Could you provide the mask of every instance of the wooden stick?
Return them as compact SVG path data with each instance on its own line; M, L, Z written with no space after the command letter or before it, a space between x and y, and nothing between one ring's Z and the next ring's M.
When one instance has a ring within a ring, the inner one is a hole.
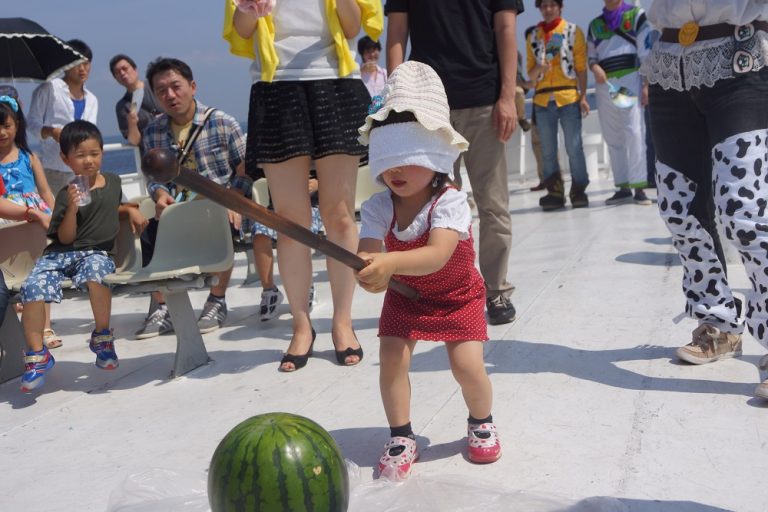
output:
M316 234L304 227L266 208L227 188L188 169L180 169L171 150L152 149L146 153L142 161L142 171L152 180L163 183L171 181L202 195L227 208L260 223L309 247L317 250L356 270L362 270L367 264L362 258ZM418 300L419 294L414 288L392 278L387 287L412 300Z

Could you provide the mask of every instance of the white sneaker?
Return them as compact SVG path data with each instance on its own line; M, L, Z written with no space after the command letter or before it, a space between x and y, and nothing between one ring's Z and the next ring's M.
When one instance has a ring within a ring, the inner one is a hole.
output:
M163 304L147 315L142 326L135 334L135 339L139 340L153 337L168 333L173 332L174 328L167 307Z
M264 322L270 320L276 316L277 316L277 308L284 300L284 296L278 288L275 287L270 289L265 289L262 291L259 315L260 321Z
M214 300L207 300L204 305L203 310L198 320L197 324L201 334L205 334L213 331L221 327L226 319L227 315L227 308L226 303Z

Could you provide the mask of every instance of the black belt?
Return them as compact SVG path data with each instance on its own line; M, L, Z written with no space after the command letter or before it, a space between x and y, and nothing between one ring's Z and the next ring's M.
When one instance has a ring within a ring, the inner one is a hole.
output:
M768 32L768 22L760 20L744 25L738 26L725 23L701 26L697 26L692 22L687 23L682 27L678 29L667 28L663 29L660 40L664 42L668 42L679 43L685 46L689 45L697 41L701 41L733 36L740 40L747 39L753 35L756 30L762 30Z
M605 59L598 62L598 65L607 73L628 70L633 70L639 68L640 63L637 54L626 54Z
M577 90L577 86L557 86L555 87L549 87L535 90L535 95L545 93L549 93L567 90Z

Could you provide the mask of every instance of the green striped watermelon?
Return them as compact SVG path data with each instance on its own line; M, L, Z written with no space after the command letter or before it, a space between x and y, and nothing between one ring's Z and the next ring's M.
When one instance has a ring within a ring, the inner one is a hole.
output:
M342 512L347 510L349 498L349 480L344 460L338 447L327 431L310 419L287 413L269 413L252 417L235 426L219 444L211 461L208 479L208 491L209 501L213 512L249 512L253 511L272 512Z

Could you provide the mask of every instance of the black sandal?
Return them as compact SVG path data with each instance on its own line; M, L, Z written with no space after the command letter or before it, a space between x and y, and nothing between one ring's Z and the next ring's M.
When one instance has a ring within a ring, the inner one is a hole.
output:
M296 371L306 366L308 360L313 354L313 347L316 336L316 331L312 328L312 341L308 351L302 355L296 355L286 352L281 359L278 371L289 373ZM288 362L292 363L294 367L293 369L284 369L283 365Z
M339 365L344 366L354 366L358 364L362 361L363 357L363 350L362 346L357 338L355 333L355 339L360 346L356 349L349 347L344 350L340 351L334 350L336 359ZM358 361L353 363L347 363L346 359L351 356L358 356Z

